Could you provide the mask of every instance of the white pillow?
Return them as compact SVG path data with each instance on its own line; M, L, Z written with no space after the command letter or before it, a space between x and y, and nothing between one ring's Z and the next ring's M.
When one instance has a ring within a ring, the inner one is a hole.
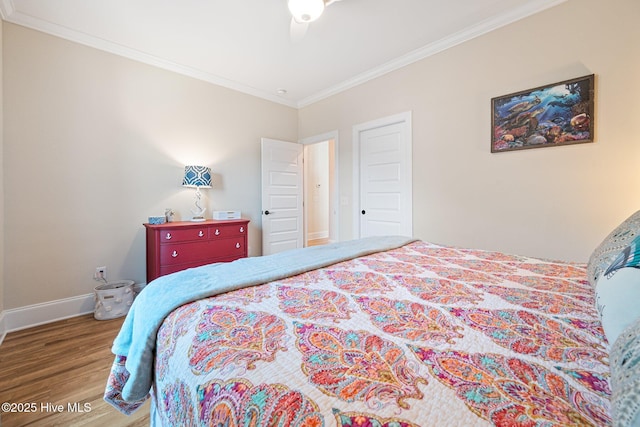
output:
M625 267L619 269L608 275L602 275L597 282L595 291L597 307L605 334L610 345L612 345L625 328L630 326L636 319L640 318L640 269L633 267Z

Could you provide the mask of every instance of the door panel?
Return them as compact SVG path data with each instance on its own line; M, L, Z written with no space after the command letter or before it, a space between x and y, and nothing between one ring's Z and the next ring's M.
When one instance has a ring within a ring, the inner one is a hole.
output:
M262 148L262 200L263 256L289 249L299 248L303 246L303 218L302 214L303 182L302 145L294 143L263 138L261 142Z
M381 122L361 125L357 131L358 145L359 187L358 187L360 207L358 224L360 237L379 235L412 235L412 200L410 120L391 120L387 123Z

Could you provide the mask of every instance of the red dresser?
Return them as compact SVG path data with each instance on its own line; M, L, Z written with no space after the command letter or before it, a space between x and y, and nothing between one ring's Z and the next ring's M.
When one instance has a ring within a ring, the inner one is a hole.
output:
M248 256L248 242L247 237L249 220L241 219L237 220L209 220L202 222L174 222L162 224L144 224L146 231L147 283L160 276L186 269L216 262L227 262Z

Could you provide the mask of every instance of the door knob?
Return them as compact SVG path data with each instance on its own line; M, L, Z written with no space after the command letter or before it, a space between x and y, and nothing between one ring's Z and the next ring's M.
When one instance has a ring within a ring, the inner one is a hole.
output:
M264 211L265 216L266 215L269 215L270 214L269 210L268 210Z
M366 214L366 212L367 211L363 210L361 212L362 215Z

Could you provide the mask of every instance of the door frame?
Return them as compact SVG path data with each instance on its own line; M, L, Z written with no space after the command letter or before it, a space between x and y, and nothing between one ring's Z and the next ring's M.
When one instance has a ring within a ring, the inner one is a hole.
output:
M335 242L339 241L339 221L340 215L339 206L339 140L339 133L337 129L329 132L304 138L298 141L303 145L309 145L330 140L334 140L334 148L333 152L334 162L334 167L333 174L329 174L330 188L333 190L330 194L330 209L334 212L330 212L329 219L329 242ZM306 192L303 192L303 201L304 243L305 245L308 232L307 223L306 200L307 196Z
M409 175L408 184L408 190L409 194L408 203L409 209L406 219L413 230L412 199L412 111L405 112L381 118L352 126L353 166L353 181L352 194L354 206L352 220L352 234L354 239L360 238L361 203L360 168L360 134L366 131L391 125L403 123L407 132L407 136L408 150L406 150L406 157L403 161L405 165L404 172Z

